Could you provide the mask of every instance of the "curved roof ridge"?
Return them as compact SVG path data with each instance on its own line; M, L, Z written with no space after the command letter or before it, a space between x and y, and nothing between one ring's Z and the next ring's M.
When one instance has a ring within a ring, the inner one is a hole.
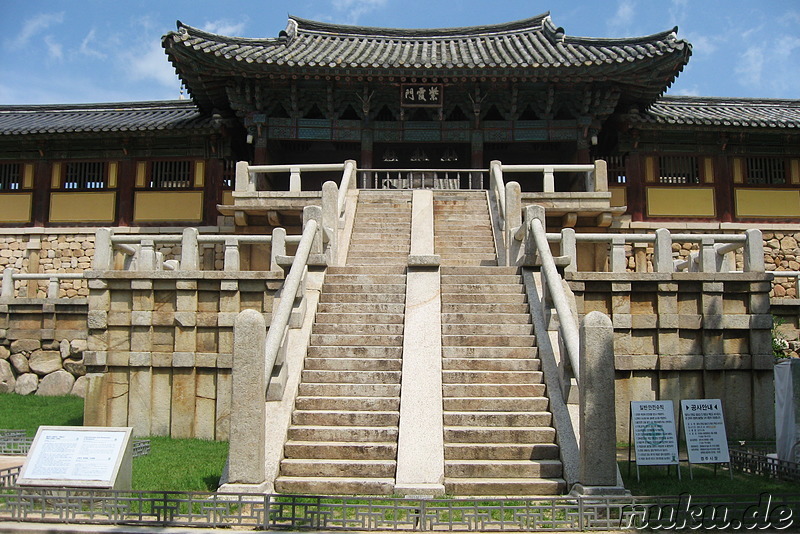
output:
M655 104L664 103L703 104L711 102L722 104L726 102L744 104L742 103L753 104L787 104L800 106L800 99L777 98L755 97L736 97L714 96L684 95L663 95L653 103Z
M121 111L146 108L149 109L157 109L185 107L197 109L196 104L191 100L185 100L138 101L120 102L78 103L66 104L12 104L0 105L0 112L5 111L17 111L19 112L30 111L40 112L45 111L51 111L55 112L64 111Z
M486 25L444 28L429 28L407 29L360 26L329 23L306 19L290 15L289 19L297 23L299 31L334 34L359 35L373 37L400 37L413 38L457 36L464 35L478 35L512 31L540 29L544 20L549 19L549 11L532 17L510 22Z
M185 24L178 20L176 24L178 33L185 32L193 36L213 41L226 43L249 44L282 44L286 39L282 37L252 38L233 36L229 36L210 32ZM170 32L163 37L167 37L176 32Z

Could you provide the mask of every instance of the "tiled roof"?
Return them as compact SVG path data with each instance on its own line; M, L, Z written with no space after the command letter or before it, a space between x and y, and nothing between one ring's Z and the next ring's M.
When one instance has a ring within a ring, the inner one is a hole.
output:
M756 99L744 98L664 96L657 100L644 112L630 115L629 118L634 122L657 125L686 125L699 126L781 128L796 129L800 128L800 100Z
M287 28L277 38L255 39L222 36L205 32L178 22L178 30L164 35L163 44L179 75L203 108L209 105L202 99L211 97L217 83L209 80L217 71L244 76L251 75L298 73L361 75L459 76L511 75L543 80L567 76L576 81L613 81L629 85L634 97L652 101L669 86L688 60L691 50L689 43L676 37L677 28L650 36L624 39L586 38L565 35L563 28L555 28L548 13L531 18L504 24L459 28L433 29L391 29L336 25L290 17ZM201 82L198 69L206 69Z
M0 106L0 135L79 133L127 132L161 131L166 130L208 130L217 129L212 118L200 112L192 101L164 101L153 102L56 105Z

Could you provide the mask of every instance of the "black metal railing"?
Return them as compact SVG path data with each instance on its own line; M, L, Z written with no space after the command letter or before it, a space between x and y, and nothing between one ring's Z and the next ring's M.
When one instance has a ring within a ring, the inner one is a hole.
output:
M364 189L466 189L481 190L488 188L488 181L489 171L485 169L358 169L358 187Z

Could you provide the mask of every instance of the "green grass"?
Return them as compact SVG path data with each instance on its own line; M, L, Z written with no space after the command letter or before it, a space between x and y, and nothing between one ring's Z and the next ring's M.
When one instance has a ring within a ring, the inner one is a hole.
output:
M191 439L174 439L166 437L150 437L151 451L149 455L133 459L133 489L151 491L215 491L227 456L228 443ZM34 436L39 425L58 426L82 426L84 402L82 398L73 396L47 397L31 395L0 394L0 429L24 429L29 436Z
M772 479L749 475L735 471L732 480L728 469L718 464L715 474L713 464L692 465L693 480L690 476L688 465L683 461L680 468L682 480L678 480L674 465L670 470L668 475L666 467L640 466L641 481L637 481L635 462L632 466L628 476L628 461L619 461L618 465L627 489L635 495L645 496L666 495L678 495L685 493L696 495L757 495L765 492L772 493L798 493L798 483L783 482Z
M195 439L174 439L166 437L150 437L151 451L149 455L134 459L133 470L133 489L151 491L216 491L228 451L228 443Z
M0 394L0 429L24 429L29 436L34 436L39 425L60 426L81 426L83 422L83 414L84 402L82 398L74 396L65 396L49 397L32 395L24 396L13 394Z

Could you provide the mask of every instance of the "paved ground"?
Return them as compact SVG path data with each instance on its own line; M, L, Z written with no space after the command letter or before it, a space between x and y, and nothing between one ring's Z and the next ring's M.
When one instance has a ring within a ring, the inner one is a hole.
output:
M20 466L23 464L26 457L24 456L4 456L0 455L0 469L5 469L11 467Z

